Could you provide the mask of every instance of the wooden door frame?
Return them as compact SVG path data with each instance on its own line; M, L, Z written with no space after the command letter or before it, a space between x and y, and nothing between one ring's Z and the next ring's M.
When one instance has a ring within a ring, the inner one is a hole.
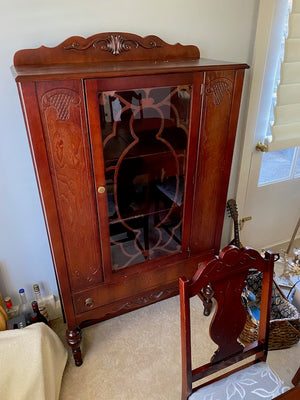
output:
M103 259L103 266L105 278L105 282L115 282L119 281L121 277L135 275L141 268L140 262L129 266L131 268L122 268L117 271L113 271L111 263L110 239L109 227L107 223L108 219L105 191L100 196L97 192L97 187L106 185L104 170L104 161L101 135L96 134L96 127L100 127L100 116L98 106L98 92L112 90L117 91L138 89L142 89L146 87L155 88L170 86L191 85L192 89L192 93L190 107L190 121L189 134L187 146L187 158L185 192L185 197L188 202L184 205L183 216L183 220L182 247L181 251L160 258L160 265L166 265L170 263L172 259L185 259L190 256L189 249L191 219L194 186L193 185L194 177L187 178L195 171L198 141L199 121L192 108L201 107L195 103L200 102L201 98L201 86L203 79L203 72L180 72L175 74L160 74L104 78L85 79L85 88L90 140L98 208L100 233ZM157 265L158 259L156 258L144 263L144 271L152 268Z

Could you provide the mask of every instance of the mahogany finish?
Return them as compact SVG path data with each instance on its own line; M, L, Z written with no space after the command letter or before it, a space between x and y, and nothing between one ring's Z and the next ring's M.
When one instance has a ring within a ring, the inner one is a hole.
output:
M274 255L268 252L263 259L257 251L249 248L238 249L234 246L227 246L219 255L202 263L190 281L181 277L179 281L181 322L182 356L182 400L186 400L190 395L201 387L213 383L215 379L208 381L192 389L193 383L248 357L255 355L255 360L245 365L248 366L257 362L266 360L268 350L267 345L272 289L274 262ZM218 348L212 357L210 363L196 368L192 369L191 343L190 299L199 293L207 293L216 300L216 308L210 325L209 334L212 340L217 344ZM263 274L258 341L246 347L242 346L238 340L239 336L243 329L246 321L246 310L242 304L241 297L242 292L245 287L245 281L250 269L256 269L264 273ZM218 376L218 380L236 371L235 369L229 373Z
M141 37L132 34L112 32L95 35L87 39L76 37L69 38L57 47L22 50L16 53L12 70L18 86L57 278L68 327L67 340L73 351L77 366L81 364L80 339L80 328L167 298L178 293L178 278L183 275L192 277L198 263L219 252L229 177L242 89L245 65L199 59L200 53L196 46L169 45L155 36Z
M281 399L290 400L299 400L300 396L300 387L298 386L296 387L295 387L282 394L281 395L276 397L277 400Z
M19 50L14 57L14 66L35 65L46 65L71 63L96 62L100 62L115 61L115 57L118 56L119 61L130 60L128 61L147 60L177 60L196 59L200 58L200 53L198 47L191 45L184 45L179 44L171 45L165 42L157 36L151 35L144 38L134 34L117 32L109 32L105 33L100 33L87 38L75 36L69 38L54 48L51 48L43 46L38 49Z

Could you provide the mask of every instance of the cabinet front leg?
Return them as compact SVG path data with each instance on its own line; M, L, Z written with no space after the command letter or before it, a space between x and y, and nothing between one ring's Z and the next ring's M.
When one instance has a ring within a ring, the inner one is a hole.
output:
M68 345L71 347L75 363L76 366L79 366L83 363L82 358L80 346L81 341L82 337L81 330L80 328L77 328L73 330L66 330L66 337Z

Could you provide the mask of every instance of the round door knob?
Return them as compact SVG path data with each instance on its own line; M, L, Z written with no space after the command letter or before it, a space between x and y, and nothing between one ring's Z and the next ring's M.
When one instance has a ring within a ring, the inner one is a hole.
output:
M103 193L105 192L105 187L103 186L99 186L98 189L98 193L102 194Z
M92 298L87 298L85 301L85 306L90 308L91 307L94 305L94 302Z

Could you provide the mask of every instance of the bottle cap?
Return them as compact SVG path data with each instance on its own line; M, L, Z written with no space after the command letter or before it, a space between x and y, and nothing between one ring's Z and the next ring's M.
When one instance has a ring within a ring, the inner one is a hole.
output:
M6 306L8 309L12 308L12 302L10 297L8 296L4 298L4 299Z
M24 293L25 291L22 287L20 290L19 288L19 293Z
M33 286L34 292L39 293L40 292L39 285L38 284L34 284Z

